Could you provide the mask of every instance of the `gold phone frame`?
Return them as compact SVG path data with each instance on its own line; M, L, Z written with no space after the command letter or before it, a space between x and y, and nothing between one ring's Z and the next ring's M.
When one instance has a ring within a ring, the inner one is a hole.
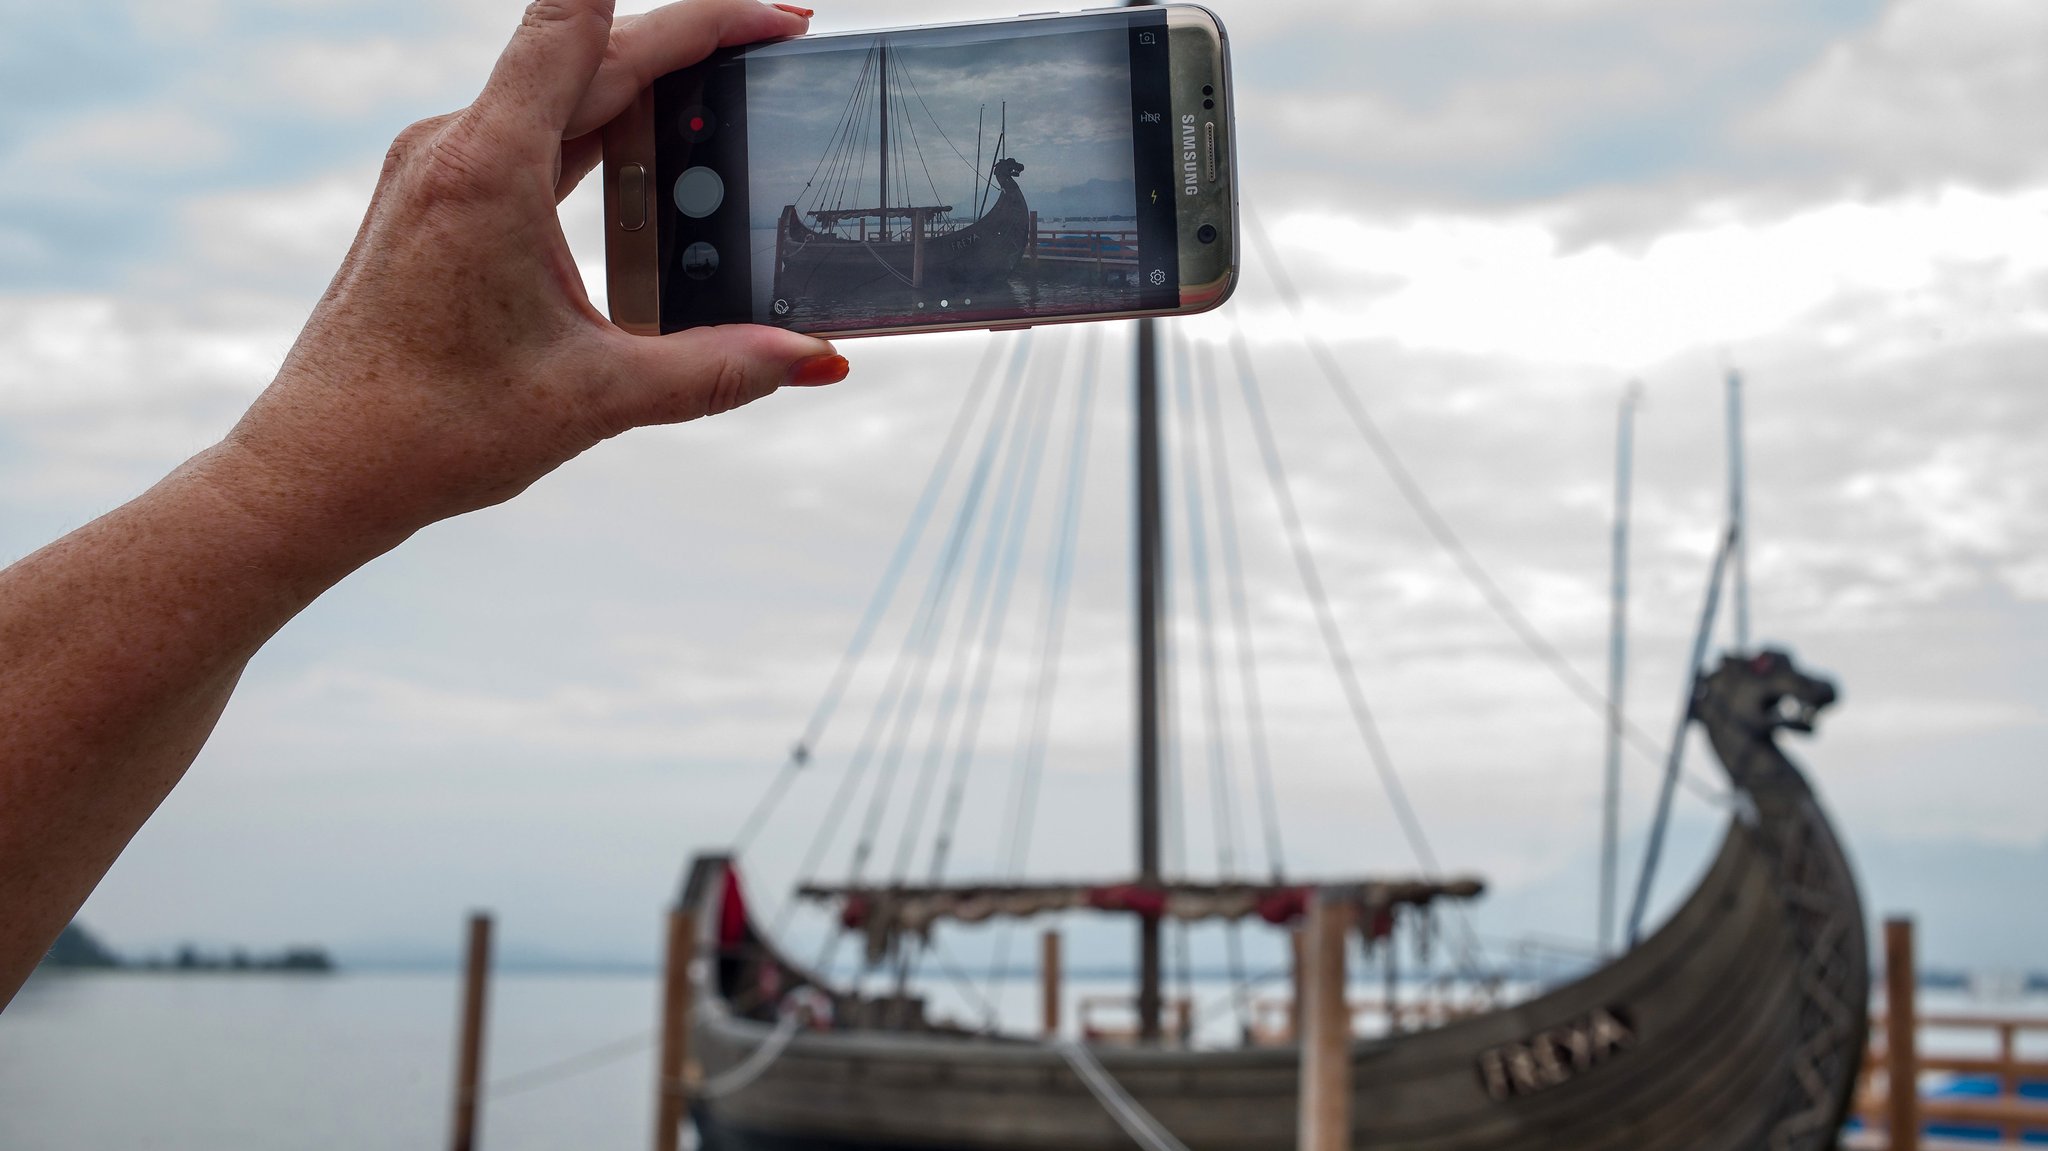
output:
M1180 304L1173 308L1053 315L996 323L984 320L935 322L815 333L832 340L876 335L979 330L1014 330L1050 324L1197 314L1220 306L1234 290L1238 274L1238 215L1234 123L1227 34L1217 16L1197 4L1159 5L1167 17L1172 124L1181 125L1185 116L1194 115L1198 147L1183 163L1195 163L1202 176L1197 193L1178 201ZM607 290L612 322L635 334L656 335L661 333L659 191L651 186L657 151L654 93L651 87L603 130ZM1003 20L962 22L831 34L863 37L894 31L1058 20L1076 16L1133 11L1126 8L1040 14ZM1218 227L1215 241L1204 245L1196 236L1203 223ZM641 205L636 215L629 210L636 190ZM639 187L632 187L637 166Z

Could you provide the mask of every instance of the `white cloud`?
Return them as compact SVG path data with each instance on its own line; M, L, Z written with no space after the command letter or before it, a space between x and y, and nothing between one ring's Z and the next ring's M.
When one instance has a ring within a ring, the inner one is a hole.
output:
M1795 170L1833 170L1846 174L1845 184L1873 189L1923 184L1931 177L2009 186L2039 181L2048 160L2048 50L2048 7L2028 0L1903 0L1890 6L1881 22L1864 34L1835 45L1813 69L1743 127L1750 143Z
M141 193L149 180L207 169L228 159L232 146L228 135L189 108L143 105L96 111L45 127L0 162L0 184L49 192L53 187L103 200Z
M1911 298L1936 286L1947 270L1970 265L2019 290L2007 324L2024 331L2048 319L2048 300L2030 286L2048 270L2048 188L2003 195L1955 188L1878 203L1835 203L1764 223L1733 218L1664 233L1633 250L1604 242L1570 250L1541 212L1507 218L1423 216L1394 224L1302 211L1275 222L1275 235L1298 278L1324 286L1308 294L1314 322L1339 339L1389 340L1413 347L1632 371L1699 349L1742 344L1799 322L1848 297ZM1853 320L1838 318L1845 343L1875 334ZM1980 323L1973 301L1957 303L1955 322Z

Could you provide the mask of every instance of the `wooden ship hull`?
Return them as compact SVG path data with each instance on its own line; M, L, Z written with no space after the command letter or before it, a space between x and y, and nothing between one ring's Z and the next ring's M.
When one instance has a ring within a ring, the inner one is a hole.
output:
M928 287L972 287L1002 282L1016 269L1024 254L1029 232L1029 211L1020 189L1005 175L1003 191L995 204L978 221L949 232L926 234L927 221L922 211L911 217L912 239L855 239L806 226L793 204L785 208L778 222L775 291L777 297L797 301Z
M1772 719L1750 722L1699 714L1734 781L1737 813L1704 880L1660 930L1590 975L1526 1002L1424 1031L1354 1042L1351 1056L1353 1147L1389 1151L1501 1151L1550 1148L1596 1151L1746 1151L1832 1148L1846 1116L1864 1048L1869 977L1863 916L1848 861L1804 777L1771 743ZM713 1151L940 1149L1007 1151L1129 1148L1132 1143L1055 1045L1030 1039L850 1027L779 1034L772 1011L748 1011L734 996L772 967L772 987L817 986L843 1014L863 1006L780 957L747 920L727 858L699 857L683 894L697 918L701 953L720 956L699 969L692 1047L707 1080L748 1080L692 1108L704 1147ZM1192 1151L1278 1151L1295 1147L1301 1057L1297 1047L1208 1050L1099 1045L1092 1054L1139 1106ZM1717 706L1710 679L1695 702L1696 714Z

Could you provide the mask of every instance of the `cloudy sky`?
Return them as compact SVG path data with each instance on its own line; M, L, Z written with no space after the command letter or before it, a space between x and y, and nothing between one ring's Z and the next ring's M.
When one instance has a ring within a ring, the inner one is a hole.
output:
M1917 911L1933 961L2048 968L2048 926L2025 914L2048 879L2048 785L2041 776L2048 635L2048 11L2034 0L1393 0L1217 4L1235 39L1244 194L1336 357L1434 502L1533 622L1588 676L1602 675L1615 405L1640 380L1633 718L1664 738L1722 509L1724 374L1748 381L1755 630L1840 678L1845 701L1802 750L1859 862L1872 912ZM429 530L317 603L258 658L211 746L87 905L85 919L125 949L318 941L364 961L448 956L469 906L496 908L509 955L644 963L685 855L730 839L821 697L945 437L991 340L975 335L859 342L846 385L774 398L708 424L635 433L577 461L515 503ZM473 94L518 14L517 0L108 0L16 7L0 60L0 557L13 558L120 502L217 437L269 377L348 242L392 134ZM1257 252L1224 312L1174 327L1197 350L1246 334L1309 533L1395 762L1444 865L1493 879L1480 931L1591 939L1601 725L1527 654L1433 543L1336 406ZM1105 329L1066 648L1031 859L1035 874L1109 873L1129 865L1128 335ZM1229 380L1223 407L1290 867L1320 873L1415 867L1349 725ZM1061 379L1006 651L1030 652L1084 348L1073 329L1036 336L1032 395ZM749 853L759 887L781 886L816 833L883 679L879 667L857 679L809 770ZM1022 661L993 680L981 780L1000 780L1030 681ZM962 817L958 869L993 866L1000 785L981 782ZM1670 889L1681 890L1711 844L1719 813L1682 797ZM934 19L929 7L845 2L819 12L820 31ZM594 289L602 285L596 202L579 194L564 211ZM1216 866L1192 749L1186 851L1192 870ZM1629 844L1639 843L1655 772L1628 766ZM909 617L900 601L874 646L893 653ZM1184 712L1200 714L1198 665L1186 663ZM936 528L907 580L921 588Z

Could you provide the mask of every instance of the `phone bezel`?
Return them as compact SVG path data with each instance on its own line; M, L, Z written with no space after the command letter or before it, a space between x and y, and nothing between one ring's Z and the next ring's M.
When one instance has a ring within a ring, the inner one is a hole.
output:
M1199 137L1205 137L1205 125L1215 124L1218 177L1189 200L1201 210L1200 220L1190 221L1188 211L1179 212L1180 303L1174 307L1026 317L1008 322L944 321L817 333L833 340L878 335L981 330L1013 330L1043 325L1196 314L1219 307L1233 291L1238 277L1238 214L1233 99L1227 34L1219 18L1201 5L1176 3L1153 8L1165 14L1168 38L1171 123L1179 126L1184 115L1195 115ZM638 335L661 334L661 261L660 224L665 205L653 182L658 160L654 91L651 87L603 130L603 166L608 308L614 325ZM1108 13L1131 14L1139 9L1118 8L1042 14L995 20L963 21L826 34L818 38L1057 20ZM629 232L621 221L621 172L637 163L649 184L641 189L646 209L644 225ZM1215 241L1205 245L1195 237L1201 223L1217 223L1224 222ZM1203 109L1203 100L1214 100L1214 109ZM1202 95L1205 84L1215 95Z

